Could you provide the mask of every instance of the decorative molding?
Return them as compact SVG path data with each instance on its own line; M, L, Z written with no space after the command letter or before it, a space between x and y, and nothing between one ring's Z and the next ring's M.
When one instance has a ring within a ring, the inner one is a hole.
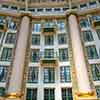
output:
M13 93L15 92L7 94L6 93L6 98L20 98L24 95L22 94L24 93L18 92Z

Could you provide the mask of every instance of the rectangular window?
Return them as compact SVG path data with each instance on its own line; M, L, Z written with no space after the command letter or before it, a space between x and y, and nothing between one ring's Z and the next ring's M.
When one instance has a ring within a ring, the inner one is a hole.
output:
M10 20L9 19L7 25L8 29L15 30L16 30L17 27L15 22Z
M54 36L52 35L46 35L45 38L45 45L54 45Z
M41 24L39 23L34 23L33 26L33 31L36 32L40 32L41 30Z
M34 49L32 50L31 51L31 62L38 62L40 58L40 51L38 49Z
M80 22L80 26L81 28L85 28L89 27L89 23L87 19L81 19Z
M5 20L3 16L0 16L0 24L4 24L5 22Z
M61 44L66 44L67 42L67 38L66 34L59 34L58 37L58 43Z
M27 91L26 100L37 100L37 88L35 88L29 89L28 87Z
M12 33L8 33L6 38L5 43L10 44L14 44L16 39L16 34Z
M12 53L12 48L3 48L3 49L0 60L3 61L11 61Z
M5 82L7 77L7 67L5 66L0 65L0 82Z
M70 67L68 66L64 66L60 67L60 78L61 82L71 82L70 69Z
M54 58L54 49L45 49L44 53L44 57L47 58Z
M53 88L49 88L51 89L44 89L44 100L55 100L55 89Z
M62 100L73 100L72 93L72 89L70 88L63 88L61 89L62 95Z
M96 47L94 46L90 46L86 47L88 59L98 59L99 58L97 52Z
M91 2L89 3L90 7L96 7L97 6L96 1Z
M64 61L68 61L69 60L68 53L68 49L66 48L62 48L64 49L59 49L59 60L63 62Z
M96 29L97 35L100 40L100 29Z
M4 87L0 87L0 96L4 96L5 94L5 88Z
M46 12L51 12L52 10L52 8L46 8L46 10L45 8Z
M44 83L54 83L55 81L55 69L53 68L44 68Z
M87 8L87 4L81 4L80 7L82 9L86 9Z
M32 34L32 45L40 45L40 35L38 35Z
M59 31L64 31L65 29L65 24L64 20L58 20L57 25Z
M28 76L28 83L38 83L38 68L36 67L29 67Z
M100 86L96 86L96 89L97 97L100 98Z
M100 81L100 64L94 64L92 65L91 66L92 74L94 82L95 81Z
M83 35L84 41L89 42L89 41L93 41L93 39L94 41L93 36L91 31L83 31Z
M1 42L2 38L3 33L1 31L0 33L0 40Z
M45 20L45 23L43 25L44 28L53 28L54 26L54 21L52 20Z

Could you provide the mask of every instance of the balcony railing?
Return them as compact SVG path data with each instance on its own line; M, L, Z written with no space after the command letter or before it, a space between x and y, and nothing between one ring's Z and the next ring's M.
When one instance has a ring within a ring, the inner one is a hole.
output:
M52 23L48 22L50 23L45 23L43 24L41 29L43 34L47 34L45 35L50 34L56 33L56 27L55 23Z
M100 27L100 16L93 16L92 18L92 22L94 27Z
M100 20L97 20L93 22L94 26L96 27L100 27Z
M40 62L42 66L47 65L47 66L51 65L52 66L56 66L58 61L58 56L57 52L48 53L46 52L41 52L40 55Z

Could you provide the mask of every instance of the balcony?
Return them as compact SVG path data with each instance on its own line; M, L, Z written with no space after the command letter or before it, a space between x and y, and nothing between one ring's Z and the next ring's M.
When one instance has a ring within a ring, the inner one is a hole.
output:
M48 53L44 52L41 52L40 57L40 62L41 66L47 66L51 67L58 66L58 57L57 52Z
M97 20L93 22L94 27L100 27L100 20Z
M41 29L42 33L46 35L55 34L56 33L56 29L57 29L55 24L53 23L47 23L49 22L43 24Z
M100 27L100 16L93 16L92 21L94 27Z
M1 32L5 31L6 27L5 21L0 19L0 30Z

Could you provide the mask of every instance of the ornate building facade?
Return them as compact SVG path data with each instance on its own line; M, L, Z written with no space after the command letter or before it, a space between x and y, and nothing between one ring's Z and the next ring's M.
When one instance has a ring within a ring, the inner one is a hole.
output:
M0 0L0 100L99 100L100 98L100 0Z

